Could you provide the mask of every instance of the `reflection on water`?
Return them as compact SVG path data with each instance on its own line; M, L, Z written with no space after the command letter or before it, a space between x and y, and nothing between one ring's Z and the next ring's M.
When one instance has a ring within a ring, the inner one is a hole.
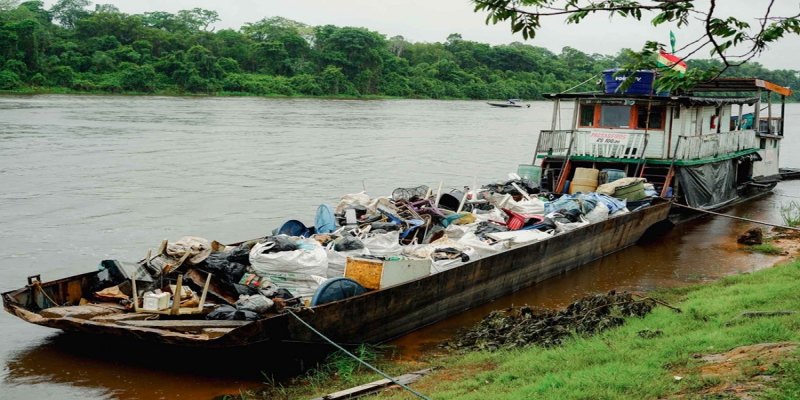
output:
M500 179L530 157L539 130L549 128L550 103L534 103L530 109L491 109L482 102L456 101L362 101L242 99L81 96L0 96L0 244L0 292L23 286L26 276L40 274L46 281L91 270L101 258L138 259L166 238L194 235L229 243L262 235L289 218L310 222L317 205L366 188L372 194L384 194L399 186L457 186ZM207 398L261 383L261 370L283 375L313 362L316 350L303 362L287 356L300 351L291 348L218 351L172 348L60 334L0 313L0 398L36 398L78 399L95 398L153 399L172 398ZM616 289L639 290L696 282L769 265L773 258L736 251L734 237L749 225L719 218L708 218L679 227L657 241L639 245L394 341L402 355L412 358L463 326L475 322L492 309L523 303L558 308L587 293ZM779 186L777 195L750 206L739 206L731 213L776 221L775 208L789 196L800 196L800 186L790 183ZM787 105L790 120L800 119L800 105ZM800 142L788 133L785 145L789 154Z

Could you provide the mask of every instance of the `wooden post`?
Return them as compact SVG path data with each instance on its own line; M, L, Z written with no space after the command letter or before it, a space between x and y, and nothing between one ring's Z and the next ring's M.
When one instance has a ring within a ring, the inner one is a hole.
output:
M175 292L173 294L173 302L170 315L178 315L179 310L180 306L182 291L182 286L183 274L179 274L177 280Z
M557 98L554 102L553 105L553 113L551 125L551 130L555 131L557 126L558 112L559 112L560 104L560 99Z
M575 99L574 106L571 128L569 128L574 130L578 128L578 119L580 104L579 99Z
M781 124L780 129L780 136L784 136L785 113L785 101L786 97L785 95L781 95L781 116L780 120Z
M754 128L757 134L761 133L760 132L760 121L761 99L761 91L760 87L757 91L757 100L755 104L754 115Z
M767 91L768 114L767 127L767 132L768 134L772 134L772 102L771 97L772 99L771 91Z

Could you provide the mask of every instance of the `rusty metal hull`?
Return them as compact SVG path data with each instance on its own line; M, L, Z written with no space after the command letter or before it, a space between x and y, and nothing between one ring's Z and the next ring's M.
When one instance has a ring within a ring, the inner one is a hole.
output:
M652 206L538 242L504 251L442 272L399 285L305 310L299 313L303 320L335 341L342 343L379 343L402 335L534 284L633 245L651 226L666 219L671 205L665 201L658 201ZM158 329L124 326L75 318L45 318L25 308L17 301L26 288L3 294L4 307L7 311L29 322L68 331L94 333L189 346L218 347L240 346L263 342L321 342L322 340L290 315L282 314L259 320L217 336L210 336L201 332L180 332Z

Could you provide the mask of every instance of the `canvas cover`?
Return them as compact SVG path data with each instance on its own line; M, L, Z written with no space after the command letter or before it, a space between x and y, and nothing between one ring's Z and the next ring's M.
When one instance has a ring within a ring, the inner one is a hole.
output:
M688 167L683 167L678 170L680 189L684 195L689 206L704 209L712 209L726 204L738 198L735 180L735 160L726 160L717 162Z

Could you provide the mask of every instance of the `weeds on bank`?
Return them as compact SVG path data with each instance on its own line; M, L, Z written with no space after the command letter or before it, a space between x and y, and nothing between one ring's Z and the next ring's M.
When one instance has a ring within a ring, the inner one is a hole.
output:
M748 251L760 253L770 255L782 255L785 251L784 249L773 244L768 242L762 243L763 244L749 246L747 249Z
M783 220L785 225L791 227L796 227L800 226L800 202L792 201L787 204L780 204L780 214Z
M796 294L797 282L800 278L800 262L756 272L729 277L715 283L663 291L668 302L685 310L679 315L664 307L659 307L645 318L629 318L625 325L594 337L573 336L560 347L546 349L538 347L492 353L476 352L449 358L444 369L416 385L424 385L424 393L435 399L486 399L550 398L569 399L604 398L609 399L683 397L692 398L729 396L726 378L701 373L701 367L707 365L702 356L724 353L741 346L763 343L800 341L800 313L744 318L741 313L754 311L800 310L800 298ZM745 363L741 365L732 385L762 383L752 394L769 398L800 398L800 364L796 354L765 370ZM475 372L448 379L444 374L448 371L470 370ZM384 393L379 398L407 398L401 393ZM640 335L649 331L662 333L658 335Z

